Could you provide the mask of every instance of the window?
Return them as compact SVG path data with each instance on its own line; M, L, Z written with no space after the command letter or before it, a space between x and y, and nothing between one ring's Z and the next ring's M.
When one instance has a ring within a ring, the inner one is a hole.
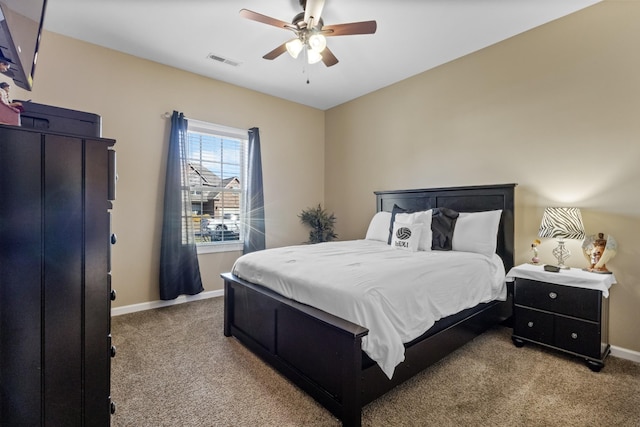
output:
M207 252L207 248L213 251L223 249L236 250L242 246L242 205L246 168L247 130L230 128L189 119L188 125L186 154L187 158L188 175L195 239L199 252Z

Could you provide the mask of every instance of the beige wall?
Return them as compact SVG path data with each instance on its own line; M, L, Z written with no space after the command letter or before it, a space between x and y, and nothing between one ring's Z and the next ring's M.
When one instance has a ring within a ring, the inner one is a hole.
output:
M324 200L324 113L320 111L99 47L51 33L44 33L33 89L29 94L12 85L12 96L16 99L31 99L35 102L96 113L102 116L104 137L116 139L118 179L113 226L119 240L113 248L112 270L114 288L119 292L114 307L159 300L158 271L162 203L169 121L161 117L165 112L182 111L187 117L239 128L260 127L263 154L267 246L279 246L304 242L308 232L299 222L297 213ZM222 289L219 273L229 271L239 252L200 255L200 263L205 290Z
M516 262L521 263L530 260L530 243L535 239L544 206L580 206L587 232L613 234L619 243L619 254L609 265L619 282L612 288L610 300L610 334L611 344L640 352L639 316L640 302L640 198L637 194L640 183L640 49L640 2L604 2L326 112L325 202L338 218L337 231L343 239L362 237L375 207L374 190L516 182ZM568 263L577 267L587 266L578 241L571 244L573 254ZM553 239L545 239L540 250L542 261L552 263Z
M156 300L164 165L168 122L160 116L175 109L197 119L240 128L261 127L267 220L267 246L274 247L306 241L307 232L296 217L301 210L322 201L337 215L337 231L342 239L362 237L375 208L373 190L518 182L516 194L516 262L527 262L544 206L581 206L587 231L611 233L619 241L620 253L609 265L618 279L611 292L611 343L640 352L637 311L640 304L639 228L640 203L636 188L640 182L640 119L640 51L636 48L640 35L640 3L630 1L607 1L326 112L319 111L50 33L44 35L33 93L13 87L14 98L97 113L103 117L103 134L117 140L119 183L112 225L119 238L113 252L114 287L119 291L115 307ZM228 270L239 253L201 255L201 269L206 290L220 289L219 273ZM572 241L570 265L585 266L578 243ZM555 243L548 239L541 247L542 262L553 262L550 252Z

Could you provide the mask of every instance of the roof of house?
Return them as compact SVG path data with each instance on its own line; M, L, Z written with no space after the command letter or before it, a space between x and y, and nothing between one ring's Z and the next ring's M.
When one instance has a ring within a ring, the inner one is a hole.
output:
M192 163L188 163L189 167L188 177L190 186L197 186L201 185L205 187L220 188L228 188L233 182L239 182L239 178L235 176L228 178L222 179L217 175L204 166ZM198 196L201 196L201 201L211 200L216 198L220 192L215 190L213 191L204 191Z

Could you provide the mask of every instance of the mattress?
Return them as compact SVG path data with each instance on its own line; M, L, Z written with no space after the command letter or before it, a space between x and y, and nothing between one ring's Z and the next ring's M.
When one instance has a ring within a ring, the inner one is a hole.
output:
M506 299L505 272L501 259L495 254L491 257L475 253L455 251L421 251L413 252L397 249L382 242L370 240L354 240L269 249L244 255L235 262L232 272L240 278L268 288L288 298L317 308L367 328L370 333L363 338L362 347L369 357L376 362L390 379L396 366L404 360L404 345L426 332L437 320L484 302Z

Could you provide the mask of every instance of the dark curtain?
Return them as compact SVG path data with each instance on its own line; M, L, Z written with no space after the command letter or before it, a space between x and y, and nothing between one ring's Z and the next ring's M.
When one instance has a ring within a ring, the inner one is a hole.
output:
M264 203L260 140L259 129L255 127L248 130L248 170L246 188L246 197L244 205L244 216L245 220L244 241L243 253L247 253L260 250L265 249L265 236Z
M200 293L203 289L197 256L196 244L194 238L189 185L186 162L187 121L182 113L174 111L171 120L171 124L164 196L164 211L161 241L160 270L160 299L165 300L174 299L183 294L190 295Z

